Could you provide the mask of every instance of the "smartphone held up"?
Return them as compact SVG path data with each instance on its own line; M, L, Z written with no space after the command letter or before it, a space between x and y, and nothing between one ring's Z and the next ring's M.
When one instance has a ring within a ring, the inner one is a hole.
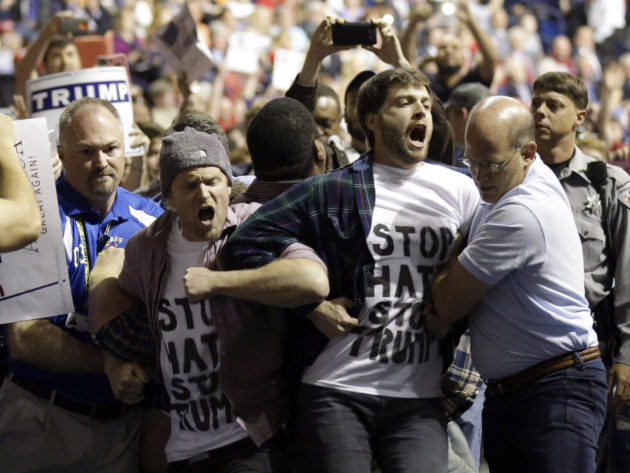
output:
M89 21L87 18L83 18L63 17L63 18L60 24L60 31L64 33L85 34L89 32Z
M374 45L377 41L377 30L376 25L370 22L346 22L344 23L336 23L332 25L332 36L333 44L338 45Z

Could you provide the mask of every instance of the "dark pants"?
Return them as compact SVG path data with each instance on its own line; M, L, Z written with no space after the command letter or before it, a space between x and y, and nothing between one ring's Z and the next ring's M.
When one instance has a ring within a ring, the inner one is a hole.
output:
M303 384L298 397L298 418L299 442L302 448L303 470L313 473L370 473L372 455L384 473L441 473L447 471L447 448L446 421L438 399L410 399L386 397L352 393Z
M607 385L604 365L599 359L559 370L540 379L520 391L506 395L492 396L486 393L483 415L483 433L484 451L491 473L591 473L595 471L595 460L599 436L604 422L606 407Z
M194 461L187 460L170 463L168 467L168 473L285 473L289 471L287 465L283 434L278 434L258 448L250 438L244 439L214 450L209 451L202 460Z

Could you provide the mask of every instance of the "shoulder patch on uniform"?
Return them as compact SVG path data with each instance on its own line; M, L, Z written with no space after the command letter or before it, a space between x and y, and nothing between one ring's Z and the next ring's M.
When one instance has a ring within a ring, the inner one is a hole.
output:
M620 195L620 199L629 209L630 207L630 189L626 189L626 190L621 192Z
M130 214L138 220L142 224L146 227L150 226L157 218L143 211L138 209L134 209L133 207L129 206L129 210Z

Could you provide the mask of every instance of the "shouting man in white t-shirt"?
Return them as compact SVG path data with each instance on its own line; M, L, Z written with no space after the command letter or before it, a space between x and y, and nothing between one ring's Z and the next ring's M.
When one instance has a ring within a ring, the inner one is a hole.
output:
M318 328L335 337L328 341L320 339L314 328L300 332L299 353L306 363L297 403L297 431L307 472L369 472L373 456L383 471L445 473L447 466L446 420L440 404L440 377L444 362L436 340L425 330L422 313L429 300L429 281L436 268L449 257L457 232L467 232L480 198L470 178L441 166L425 163L433 128L431 112L432 103L428 79L420 71L398 68L379 73L365 83L359 92L358 115L372 150L349 166L306 181L265 205L235 231L222 250L222 260L231 267L244 268L258 266L276 258L296 241L309 245L327 265L331 297L308 316ZM358 325L349 329L348 314ZM294 278L303 280L309 276L296 272Z

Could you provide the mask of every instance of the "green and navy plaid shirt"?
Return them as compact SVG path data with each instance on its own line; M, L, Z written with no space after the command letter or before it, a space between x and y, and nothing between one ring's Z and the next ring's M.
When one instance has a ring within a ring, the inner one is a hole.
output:
M311 247L327 265L331 290L330 299L345 296L355 302L349 313L357 318L364 304L368 283L373 273L374 261L367 245L367 240L371 227L375 196L372 164L374 155L368 153L350 165L332 172L307 179L263 206L239 226L221 250L221 260L227 269L238 269L259 267L279 257L286 248L298 241ZM455 359L456 365L449 367L445 374L444 385L457 390L446 395L445 404L448 416L455 416L472 402L482 381L470 360L469 344L462 345L463 350L454 347L452 339L442 344L445 360ZM303 363L311 364L324 346L327 340L311 323L300 326L301 333L296 336L298 352L297 356L304 356ZM303 314L310 312L314 306L309 306L297 311Z

